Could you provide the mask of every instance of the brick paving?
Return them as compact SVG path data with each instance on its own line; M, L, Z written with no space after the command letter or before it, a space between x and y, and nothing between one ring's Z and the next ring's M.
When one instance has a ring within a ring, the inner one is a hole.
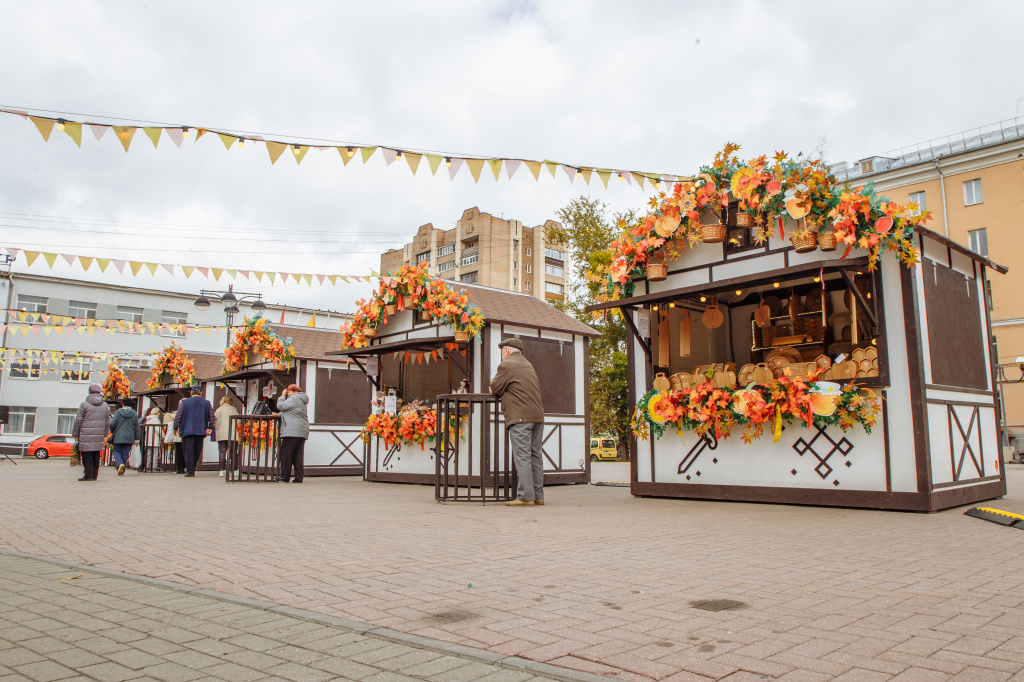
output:
M1018 577L1024 565L1024 533L963 516L963 508L930 515L819 508L632 498L624 488L581 486L549 488L546 507L515 509L492 505L436 504L428 487L367 483L349 478L309 479L302 485L225 483L213 473L186 479L169 474L113 476L104 468L97 483L79 483L64 461L25 462L0 469L0 547L285 605L507 656L514 656L630 681L727 679L838 680L1024 680L1024 593ZM1024 514L1024 467L1009 466L1010 495L992 506ZM739 602L732 608L711 612L694 606L715 599Z

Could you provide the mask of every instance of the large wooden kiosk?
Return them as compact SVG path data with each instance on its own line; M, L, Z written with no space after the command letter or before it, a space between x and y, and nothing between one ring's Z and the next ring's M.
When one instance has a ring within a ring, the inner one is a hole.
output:
M598 335L591 328L530 295L461 283L450 283L486 320L477 335L469 340L457 340L456 329L415 306L392 312L365 346L348 348L330 354L370 374L374 390L362 393L368 407L375 393L392 394L400 402L421 401L432 408L440 395L456 393L464 379L469 381L468 393L487 394L489 381L500 363L499 341L514 336L524 343L524 356L536 367L546 412L544 434L545 484L586 483L588 472L589 403L587 389L589 338ZM366 437L364 478L369 481L435 484L435 438L419 443L390 442L374 432ZM494 410L490 427L504 430L504 422L499 410ZM481 428L471 430L464 424L462 438L481 439ZM470 465L464 458L459 467Z
M710 242L683 243L661 263L656 252L649 264L621 257L609 281L622 297L592 306L593 311L620 310L628 325L629 390L638 434L652 426L649 436L631 441L631 487L633 495L932 511L999 497L1006 492L986 290L988 272L1007 270L919 224L913 209L887 207L897 226L863 202L864 225L844 223L847 203L821 223L818 237L787 214L762 216L763 227L745 228L736 194L723 193L720 174L676 189L652 213L653 235L670 247L674 229L710 237ZM844 430L834 418L782 419L772 408L772 393L791 396L794 406L803 390L793 380L804 381L809 396L820 379L846 386L840 402L870 398L869 388L882 397L871 432L849 419ZM917 250L922 262L908 266L888 250L873 252L859 238L866 229L880 231L901 229L903 256ZM717 179L718 192L703 210L689 201ZM847 251L840 225L857 226L857 242ZM747 422L762 419L759 438L741 439ZM705 395L722 386L717 408L700 410ZM708 428L708 414L736 421L730 429ZM692 227L670 208L686 200ZM840 241L838 249L827 233L834 220ZM771 230L771 236L759 245L756 230ZM872 206L886 206L868 190ZM755 402L763 407L760 418L749 406ZM702 230L709 225L724 225L723 230ZM641 226L633 238L648 235Z

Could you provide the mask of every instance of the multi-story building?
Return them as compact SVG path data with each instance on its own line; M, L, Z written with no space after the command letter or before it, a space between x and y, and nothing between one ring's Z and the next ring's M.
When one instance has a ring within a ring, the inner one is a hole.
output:
M429 223L420 227L413 240L402 248L387 251L381 257L381 273L393 273L404 263L428 264L430 274L441 278L526 293L542 300L559 301L564 299L566 258L565 249L554 237L554 231L562 226L551 219L539 226L527 227L517 220L497 218L474 207L466 210L454 228L446 230L438 229Z
M185 293L120 286L45 276L0 272L0 308L5 308L0 346L4 348L3 369L0 378L0 404L9 407L9 422L3 429L0 443L27 443L40 434L69 434L79 405L86 395L88 384L103 382L110 358L116 358L140 391L144 389L153 354L175 341L193 357L198 379L218 374L227 338L225 307L216 302L204 309L196 308L197 292ZM316 326L334 330L347 315L266 304L262 314L273 323L305 326L316 313ZM252 299L241 299L233 321L236 326L253 313ZM115 321L113 328L108 324L101 330L95 326L98 321ZM289 336L287 329L279 329L283 336ZM26 351L47 351L43 355Z
M992 274L989 284L989 309L998 364L1009 382L1017 379L1022 373L1014 361L1024 354L1024 271L1018 265L1024 253L1019 224L1024 203L1024 122L1008 121L862 160L854 164L840 163L832 167L838 179L856 187L872 181L880 193L900 203L913 201L934 215L929 228L1010 269L1006 275ZM1004 383L1006 423L1014 433L1024 434L1024 383Z

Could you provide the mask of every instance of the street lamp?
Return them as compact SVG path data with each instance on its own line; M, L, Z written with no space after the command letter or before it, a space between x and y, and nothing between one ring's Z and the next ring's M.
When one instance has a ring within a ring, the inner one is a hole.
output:
M234 315L240 312L239 303L247 299L252 299L251 308L257 311L267 310L267 305L263 302L261 293L233 292L233 285L229 285L228 291L218 291L202 290L193 305L200 310L207 310L211 305L210 297L216 298L224 307L227 328L226 341L228 347L231 343L231 329L233 325Z

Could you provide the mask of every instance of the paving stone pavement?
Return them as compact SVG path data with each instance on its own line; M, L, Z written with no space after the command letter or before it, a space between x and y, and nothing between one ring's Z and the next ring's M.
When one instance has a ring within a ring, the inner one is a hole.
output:
M127 474L119 479L104 468L97 483L80 483L64 461L0 464L0 547L275 603L478 649L630 681L727 679L838 680L1024 680L1024 593L1019 576L1024 566L1024 533L964 516L962 508L930 515L838 509L632 498L626 488L583 486L549 488L545 507L514 509L498 505L437 504L429 487L370 483L350 478L307 478L302 486L261 483L227 485L215 474L201 473L191 480L169 474ZM1009 466L1010 495L992 506L1024 514L1024 467ZM722 599L739 602L723 611L702 610L723 606Z

